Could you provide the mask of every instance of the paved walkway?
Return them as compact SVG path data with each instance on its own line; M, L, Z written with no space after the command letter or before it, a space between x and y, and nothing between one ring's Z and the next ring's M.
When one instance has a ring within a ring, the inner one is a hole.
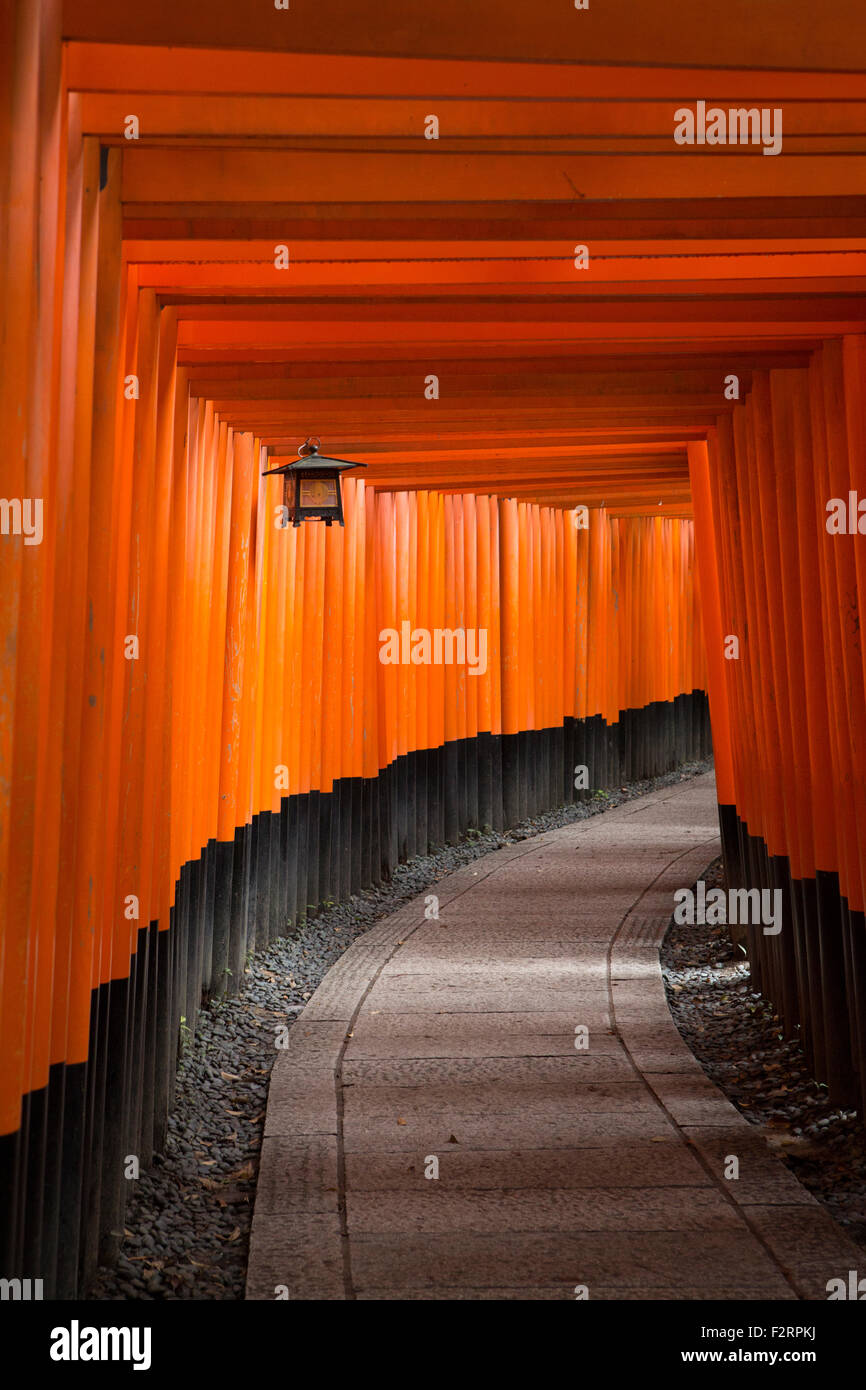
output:
M247 1297L262 1299L574 1299L579 1285L594 1299L826 1298L826 1281L858 1267L858 1252L703 1073L681 1040L666 1006L657 952L672 910L674 889L692 884L719 850L713 779L709 775L633 801L600 816L504 849L438 883L439 920L426 920L423 896L371 930L333 967L295 1025L273 1071L252 1237ZM727 1156L739 1159L739 1179L725 1179ZM588 1051L575 1048L576 1029L588 1029Z

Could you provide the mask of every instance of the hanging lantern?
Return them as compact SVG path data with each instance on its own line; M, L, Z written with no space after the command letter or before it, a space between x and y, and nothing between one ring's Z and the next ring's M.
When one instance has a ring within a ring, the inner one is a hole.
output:
M344 526L340 478L340 474L347 469L366 468L364 464L319 455L320 439L311 436L298 451L298 460L264 472L262 476L282 475L284 480L284 505L293 525L297 528L302 520L323 520L328 527L334 520Z

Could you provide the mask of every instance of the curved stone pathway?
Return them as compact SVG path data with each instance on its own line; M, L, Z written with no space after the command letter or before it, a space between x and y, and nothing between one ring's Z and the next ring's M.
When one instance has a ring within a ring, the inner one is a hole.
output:
M437 883L438 921L425 894L365 934L332 968L296 1023L273 1069L252 1234L247 1297L255 1299L689 1299L826 1298L826 1282L857 1268L857 1250L704 1074L676 1032L666 1004L657 953L679 888L690 886L720 849L713 777L703 776L487 856Z

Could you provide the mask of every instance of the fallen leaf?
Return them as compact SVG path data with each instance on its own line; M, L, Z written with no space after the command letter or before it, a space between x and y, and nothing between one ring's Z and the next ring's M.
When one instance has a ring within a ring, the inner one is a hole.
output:
M238 1080L243 1079L238 1075L229 1073L224 1071L220 1071L220 1076L224 1079L229 1079Z
M397 1124L400 1125L404 1125L408 1124L406 1120L402 1118L398 1118L397 1120Z
M241 1233L239 1227L235 1227L232 1233L228 1238L228 1243L233 1242L239 1238Z

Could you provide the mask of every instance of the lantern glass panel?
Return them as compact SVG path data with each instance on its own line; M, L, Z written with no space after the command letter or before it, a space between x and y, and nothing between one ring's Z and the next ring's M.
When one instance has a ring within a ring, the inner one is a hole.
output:
M338 506L337 485L336 478L300 478L300 486L299 505L304 508L334 508Z

